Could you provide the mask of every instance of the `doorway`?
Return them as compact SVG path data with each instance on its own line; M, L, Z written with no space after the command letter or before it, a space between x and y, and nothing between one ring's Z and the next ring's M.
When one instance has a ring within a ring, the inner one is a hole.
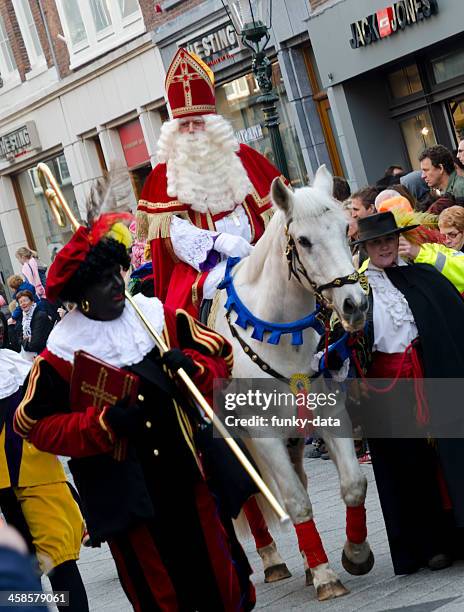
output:
M137 201L140 199L141 192L144 184L150 173L152 169L151 164L147 164L137 168L130 170L130 175L133 188Z

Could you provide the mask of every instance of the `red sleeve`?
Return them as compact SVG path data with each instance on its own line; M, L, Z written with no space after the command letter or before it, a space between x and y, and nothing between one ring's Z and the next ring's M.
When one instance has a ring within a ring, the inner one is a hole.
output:
M229 371L227 363L222 357L205 355L193 349L184 348L183 353L191 357L198 367L197 371L192 378L194 383L212 406L213 383L215 379L229 379Z
M104 411L98 411L93 407L88 407L86 411L67 414L57 414L43 418L36 422L29 433L28 438L38 449L49 453L77 458L111 452L114 447L110 433L107 429L103 420Z

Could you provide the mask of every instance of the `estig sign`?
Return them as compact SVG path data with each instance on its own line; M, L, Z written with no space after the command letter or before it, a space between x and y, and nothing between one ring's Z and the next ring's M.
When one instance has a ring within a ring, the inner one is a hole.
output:
M384 38L391 36L400 30L404 30L407 26L411 26L438 13L438 5L437 0L400 0L389 6L379 10L375 13L368 16L351 24L352 39L350 40L350 44L353 49L364 47Z

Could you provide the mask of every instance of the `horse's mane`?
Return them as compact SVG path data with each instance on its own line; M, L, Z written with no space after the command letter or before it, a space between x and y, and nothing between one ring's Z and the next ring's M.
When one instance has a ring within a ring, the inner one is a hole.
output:
M333 212L340 215L344 214L340 206L334 201L320 190L309 187L302 187L293 193L293 213L292 215L293 223L299 224L309 219L314 219L328 212ZM286 222L285 214L274 207L275 212L267 226L264 233L249 256L252 266L247 266L247 281L251 283L255 281L261 272L269 252L272 247L277 248L277 240L282 244L282 252L285 247L284 234L284 229Z

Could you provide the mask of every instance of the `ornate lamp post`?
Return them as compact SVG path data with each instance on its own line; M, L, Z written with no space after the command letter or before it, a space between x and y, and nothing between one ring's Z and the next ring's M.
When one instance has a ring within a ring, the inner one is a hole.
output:
M252 69L262 93L257 100L263 105L265 125L268 129L276 164L284 176L288 178L288 168L279 127L280 122L276 103L279 99L274 90L272 80L272 63L264 52L270 39L270 31L272 24L272 0L221 0L238 36L240 36L243 43L252 53Z

